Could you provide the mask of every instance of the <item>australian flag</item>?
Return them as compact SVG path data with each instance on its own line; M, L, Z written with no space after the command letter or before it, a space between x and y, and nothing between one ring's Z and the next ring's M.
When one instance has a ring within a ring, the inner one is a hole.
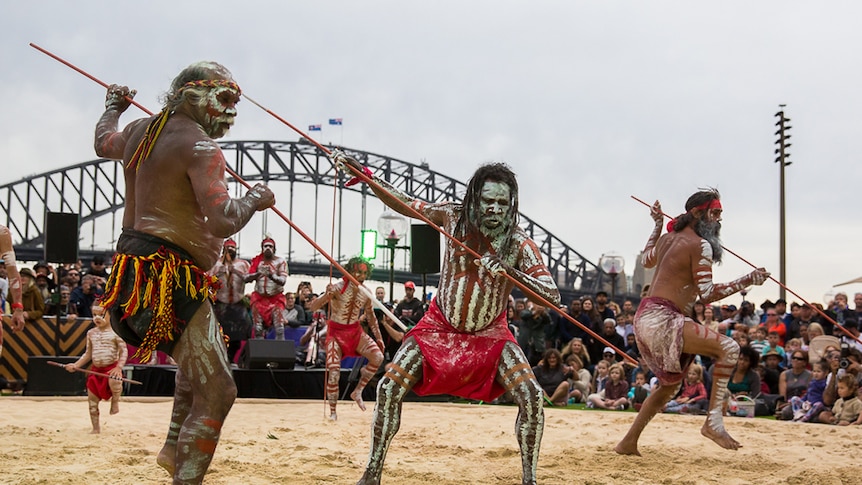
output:
M329 125L342 125L342 118L332 118L330 119L329 120Z
M320 124L316 124L314 125L309 125L308 127L308 131L321 131L321 126Z

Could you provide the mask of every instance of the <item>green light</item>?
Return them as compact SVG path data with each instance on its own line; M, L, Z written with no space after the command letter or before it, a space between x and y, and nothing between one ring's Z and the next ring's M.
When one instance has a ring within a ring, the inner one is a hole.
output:
M367 260L372 260L376 259L377 241L377 231L370 229L361 230L361 256Z

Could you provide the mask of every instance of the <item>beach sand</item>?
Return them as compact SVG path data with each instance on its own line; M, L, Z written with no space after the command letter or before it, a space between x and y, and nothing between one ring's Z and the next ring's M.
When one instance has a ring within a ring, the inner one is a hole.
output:
M725 451L699 434L703 416L658 415L646 430L639 447L643 457L617 455L612 449L633 421L634 413L546 408L546 422L538 470L540 484L788 484L809 485L862 484L858 463L859 427L840 427L735 417L726 418L727 429L745 447L736 451ZM102 434L92 436L85 397L53 397L0 396L0 428L4 433L0 451L0 484L170 484L170 477L154 462L168 426L172 400L168 398L124 398L119 415L108 415L108 402L102 402ZM223 429L221 440L204 484L352 484L361 476L368 453L371 411L363 412L350 402L339 403L339 421L328 422L322 401L241 399L236 402ZM394 439L384 468L383 483L398 485L521 484L519 454L513 431L517 408L510 406L440 403L404 403L402 428Z

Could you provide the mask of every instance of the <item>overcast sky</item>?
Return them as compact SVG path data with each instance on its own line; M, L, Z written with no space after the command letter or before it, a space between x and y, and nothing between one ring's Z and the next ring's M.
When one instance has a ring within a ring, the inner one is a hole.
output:
M667 213L680 214L686 198L700 187L715 186L722 192L724 209L723 244L779 276L779 168L774 162L774 114L782 102L792 122L791 166L787 168L787 286L809 301L821 301L834 284L862 275L858 249L862 226L855 220L860 169L857 141L862 110L862 66L858 59L862 6L856 2L726 2L494 1L144 2L65 1L5 2L0 17L0 77L4 92L4 115L0 120L0 183L93 159L92 130L103 109L104 89L28 46L32 41L104 79L138 89L137 101L157 111L160 96L182 67L199 60L215 60L227 66L246 93L298 126L324 123L319 139L416 163L424 160L435 170L465 182L479 163L496 160L510 164L519 176L521 210L595 263L604 252L615 251L626 257L628 270L652 229L648 209L629 198L660 199ZM296 140L296 135L246 101L228 140ZM751 269L729 255L715 273L718 281L733 279ZM749 295L757 303L778 297L778 285L769 282ZM342 131L325 126L332 116L344 118ZM141 116L133 107L123 116L122 124ZM845 287L848 292L862 291L858 284Z

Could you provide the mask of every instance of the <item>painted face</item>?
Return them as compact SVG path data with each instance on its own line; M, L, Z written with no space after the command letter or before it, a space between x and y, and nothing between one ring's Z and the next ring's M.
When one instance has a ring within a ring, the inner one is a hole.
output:
M507 184L491 181L486 181L482 188L479 201L480 223L481 227L488 229L496 229L503 226L509 215L510 209L510 190Z
M226 135L229 130L234 123L234 120L237 115L236 105L240 99L240 94L235 89L225 86L219 86L209 90L203 101L202 111L203 121L202 125L207 135L214 139L220 138Z
M271 258L274 253L274 245L270 243L265 243L262 245L263 253L267 258Z
M367 265L363 264L358 264L353 267L352 275L361 283L365 281L367 277Z

